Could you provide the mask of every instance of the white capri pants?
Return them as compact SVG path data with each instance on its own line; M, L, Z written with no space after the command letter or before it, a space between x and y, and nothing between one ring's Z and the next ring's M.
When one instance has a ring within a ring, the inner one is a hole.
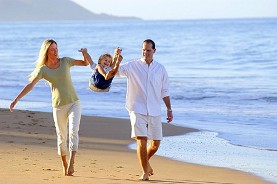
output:
M53 108L53 116L55 124L56 129L57 139L58 154L62 156L66 155L67 151L67 132L69 136L69 151L76 151L78 150L79 138L79 133L78 135L81 117L81 104L79 100L77 101L57 108ZM68 133L67 130L67 126L68 128Z

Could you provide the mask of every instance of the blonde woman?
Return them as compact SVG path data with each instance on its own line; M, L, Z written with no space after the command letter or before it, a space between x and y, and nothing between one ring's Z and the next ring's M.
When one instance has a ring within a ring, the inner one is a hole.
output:
M30 92L40 79L45 79L49 84L51 88L52 96L53 116L56 128L57 138L58 153L61 157L62 162L63 166L64 176L72 176L74 172L74 162L76 153L78 149L79 138L78 134L81 116L81 104L78 96L73 86L70 73L70 67L75 65L82 66L86 66L90 64L85 58L85 54L87 54L87 50L83 49L79 50L84 55L84 60L76 60L68 57L58 58L58 47L56 41L50 39L46 39L42 44L40 50L39 56L35 70L32 73L29 79L29 82L18 95L10 104L10 111L12 112L14 107L18 101L28 93ZM66 158L67 150L67 126L68 124L69 140L69 149L70 157L68 163Z

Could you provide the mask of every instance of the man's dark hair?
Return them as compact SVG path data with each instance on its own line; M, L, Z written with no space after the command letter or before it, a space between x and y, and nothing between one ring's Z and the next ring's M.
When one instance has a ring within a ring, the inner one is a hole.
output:
M146 41L145 39L143 43L151 43L152 45L152 49L155 49L155 42L154 41L150 39L146 39Z

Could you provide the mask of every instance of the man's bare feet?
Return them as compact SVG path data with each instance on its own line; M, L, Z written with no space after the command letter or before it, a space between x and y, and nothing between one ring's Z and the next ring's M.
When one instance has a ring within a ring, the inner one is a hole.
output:
M152 169L150 170L149 171L149 176L155 175L154 174L154 173Z
M149 162L148 163L148 172L149 176L155 175L154 174L153 170Z
M148 181L149 179L149 175L147 173L143 173L145 174L142 174L140 178L139 179L139 180L144 181Z
M73 176L74 171L75 173L74 169L74 165L72 164L70 164L67 170L67 176Z

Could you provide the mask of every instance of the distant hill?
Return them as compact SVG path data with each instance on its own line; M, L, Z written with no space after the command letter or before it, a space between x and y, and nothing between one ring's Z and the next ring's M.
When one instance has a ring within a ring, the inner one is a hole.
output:
M60 20L109 20L132 19L140 19L135 17L124 17L114 16L106 14L96 14L92 12L69 0L0 0L0 21L31 21Z

